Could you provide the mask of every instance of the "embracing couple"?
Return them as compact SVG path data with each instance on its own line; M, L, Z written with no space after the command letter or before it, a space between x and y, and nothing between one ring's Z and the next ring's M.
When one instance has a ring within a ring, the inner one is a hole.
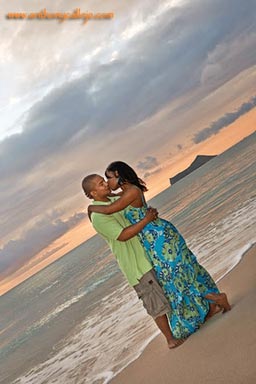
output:
M157 210L147 206L144 196L147 187L132 168L124 162L117 161L110 164L107 168L105 174L107 181L100 175L92 174L85 177L82 182L82 187L86 196L94 201L88 208L88 213L94 228L107 242L116 258L122 272L141 300L148 314L153 317L158 327L165 337L169 348L173 348L182 344L188 336L195 332L205 321L220 311L225 312L231 309L225 293L220 293L215 283L209 274L198 262L195 256L187 246L185 240L174 225L168 221L158 217ZM121 187L121 192L116 194L111 193Z

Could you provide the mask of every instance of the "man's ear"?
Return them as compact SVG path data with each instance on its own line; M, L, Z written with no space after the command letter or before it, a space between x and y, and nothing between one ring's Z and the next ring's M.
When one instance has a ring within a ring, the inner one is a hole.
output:
M94 199L97 193L95 190L92 190L91 192L90 190L90 194L92 197Z

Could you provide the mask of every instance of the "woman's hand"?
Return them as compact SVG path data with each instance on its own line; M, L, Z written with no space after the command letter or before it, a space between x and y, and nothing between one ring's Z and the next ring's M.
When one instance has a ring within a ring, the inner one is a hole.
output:
M157 209L156 209L152 207L148 207L146 212L145 217L149 223L150 222L153 221L158 218L158 213Z

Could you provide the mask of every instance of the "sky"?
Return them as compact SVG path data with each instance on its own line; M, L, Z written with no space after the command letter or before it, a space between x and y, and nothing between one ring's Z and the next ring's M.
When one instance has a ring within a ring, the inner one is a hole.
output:
M86 208L89 202L82 193L81 181L86 174L103 173L110 161L121 160L131 165L149 186L148 198L168 187L169 178L189 165L197 154L219 154L255 130L256 80L256 0L143 0L139 1L98 0L84 1L70 0L5 0L0 3L0 230L0 293L7 290L84 241L94 233L88 223ZM45 8L48 12L72 12L78 7L83 12L113 12L113 18L106 20L88 20L87 24L80 20L12 20L5 17L10 12L38 12Z

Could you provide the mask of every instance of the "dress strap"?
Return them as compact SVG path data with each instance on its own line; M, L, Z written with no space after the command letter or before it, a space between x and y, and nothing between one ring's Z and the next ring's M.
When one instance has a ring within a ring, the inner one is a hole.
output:
M147 208L148 206L147 207L147 202L146 201L142 190L138 187L134 185L134 187L138 189L139 190L141 194L141 198L143 205L143 207Z
M147 203L144 196L143 192L141 190L141 197L143 204L144 207L147 207Z

